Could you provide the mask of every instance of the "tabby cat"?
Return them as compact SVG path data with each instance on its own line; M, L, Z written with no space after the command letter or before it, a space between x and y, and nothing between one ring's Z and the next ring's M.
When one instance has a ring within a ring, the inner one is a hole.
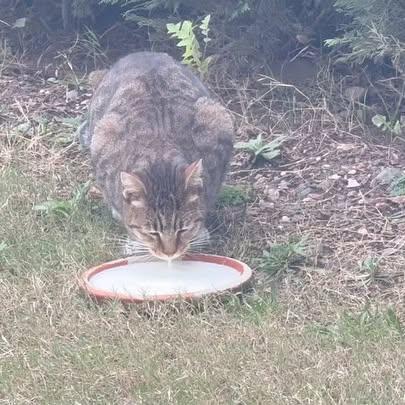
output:
M188 68L178 63L165 53L139 52L123 57L107 71L101 73L89 107L89 117L81 138L83 144L89 147L97 182L107 203L111 208L115 217L123 223L129 233L131 253L146 253L165 260L171 260L181 256L191 248L203 242L207 236L205 221L207 214L214 206L233 148L233 127L231 117L223 106L211 97L206 87Z

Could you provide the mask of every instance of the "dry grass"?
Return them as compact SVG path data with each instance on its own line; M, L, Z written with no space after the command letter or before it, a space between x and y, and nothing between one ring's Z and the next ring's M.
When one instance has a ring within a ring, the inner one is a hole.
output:
M326 107L317 107L307 100L296 106L275 90L263 97L263 90L239 87L232 95L240 139L262 132L269 138L280 133L290 136L279 162L253 170L247 166L245 156L235 156L229 181L251 183L255 190L255 199L248 204L243 221L236 221L232 209L222 213L224 223L218 230L222 243L216 250L245 260L253 265L261 250L276 242L283 243L291 236L307 236L311 244L311 253L305 264L287 271L271 282L261 275L256 276L255 290L241 299L231 296L223 302L207 299L195 307L182 303L128 308L116 303L94 304L77 289L76 276L90 265L116 257L119 253L111 241L121 231L101 204L85 199L67 219L54 215L40 215L31 208L47 199L68 199L77 188L88 179L89 171L85 158L74 144L62 145L53 141L54 132L69 137L71 130L54 121L54 116L77 116L82 110L84 94L74 103L66 103L63 84L40 84L32 80L7 77L8 87L3 87L0 141L0 404L280 404L399 404L405 401L404 333L400 320L403 316L403 263L401 219L389 217L398 207L389 212L371 205L372 198L384 198L384 190L369 188L367 175L378 171L379 163L390 158L394 152L401 158L403 153L398 147L369 143L360 133L343 128ZM345 188L345 174L349 169L342 166L356 167L365 202ZM358 265L360 260L371 256L379 258L377 271L370 275ZM305 183L314 188L305 202L297 192L298 185ZM342 180L321 189L320 183L338 171ZM44 129L33 116L47 116L50 124ZM271 200L268 186L278 189L278 198ZM21 133L17 126L28 122L29 133ZM368 234L358 234L360 224L367 229ZM384 249L392 247L396 249L384 257ZM339 146L355 145L347 151ZM281 221L282 216L289 216L289 222Z

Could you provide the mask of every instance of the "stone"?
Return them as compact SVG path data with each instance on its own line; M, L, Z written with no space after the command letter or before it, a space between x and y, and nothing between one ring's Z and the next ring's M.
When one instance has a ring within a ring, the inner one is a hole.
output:
M357 180L353 178L349 178L347 181L347 188L355 188L360 187L360 185L357 181Z
M338 180L342 177L341 176L337 174L334 174L328 177L328 178L332 180Z
M392 183L396 178L401 177L403 173L401 169L392 167L387 167L382 169L378 175L371 181L371 185L374 187L378 185L388 185Z

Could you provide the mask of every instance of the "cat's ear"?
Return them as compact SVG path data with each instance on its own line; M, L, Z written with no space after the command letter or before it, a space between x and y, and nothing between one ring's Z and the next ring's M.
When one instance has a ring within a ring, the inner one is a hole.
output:
M202 159L199 160L192 163L188 166L186 167L184 175L185 175L185 181L186 189L188 188L197 187L201 187L202 185L202 172L203 168L202 163Z
M124 199L128 201L132 205L140 207L144 205L143 202L143 198L146 192L144 183L142 181L137 175L131 174L125 172L121 172L120 177L121 177L122 189Z

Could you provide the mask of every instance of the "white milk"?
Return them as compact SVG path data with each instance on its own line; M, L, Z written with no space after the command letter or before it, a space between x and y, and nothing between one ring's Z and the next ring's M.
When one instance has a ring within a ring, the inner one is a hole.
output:
M173 295L185 293L211 293L225 290L237 286L243 281L241 273L231 267L214 263L191 261L173 261L169 267L167 262L156 262L132 263L126 266L118 266L101 272L91 277L89 283L95 288L109 292L125 294L132 296L140 296L145 298L156 295Z

